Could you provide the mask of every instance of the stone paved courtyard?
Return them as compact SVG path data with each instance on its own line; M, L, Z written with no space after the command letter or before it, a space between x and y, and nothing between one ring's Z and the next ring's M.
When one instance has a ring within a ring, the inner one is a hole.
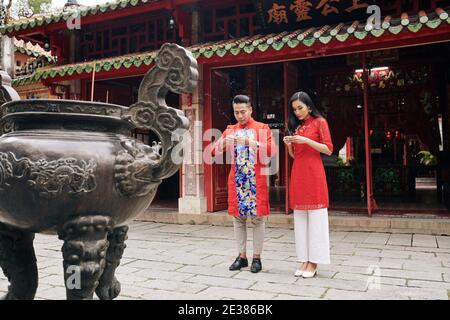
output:
M358 232L331 232L331 243L332 265L319 267L318 277L311 279L295 278L293 274L297 266L295 254L293 230L285 228L267 228L266 241L263 256L263 272L254 275L247 268L234 272L227 270L237 254L232 227L200 225L184 225L143 222L133 222L130 226L129 238L122 263L116 275L122 284L122 292L119 299L245 299L406 299L439 299L448 300L450 296L450 237L445 237L415 234L397 234ZM37 235L35 242L40 284L36 299L66 299L62 270L61 243L56 236ZM7 287L6 279L0 271L0 293L6 292Z

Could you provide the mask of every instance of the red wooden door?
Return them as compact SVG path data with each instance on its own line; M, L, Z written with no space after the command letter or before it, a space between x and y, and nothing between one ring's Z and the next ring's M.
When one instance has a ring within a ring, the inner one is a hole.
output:
M223 132L230 123L231 121L230 117L232 116L230 113L231 104L229 75L217 70L211 70L212 97L212 127ZM228 175L231 166L225 162L225 154L223 164L212 164L212 183L213 211L218 211L227 209L228 205L227 203Z
M284 65L284 82L285 104L285 108L284 112L285 116L286 129L288 129L287 125L288 123L288 108L290 108L289 101L291 97L295 92L299 91L298 78L298 67L295 63L285 62ZM280 162L283 166L284 163L283 174L284 182L286 187L285 202L285 212L287 215L290 211L289 206L289 186L290 176L293 159L289 155L287 150L288 149L284 147L284 143L282 142L283 136L280 136Z

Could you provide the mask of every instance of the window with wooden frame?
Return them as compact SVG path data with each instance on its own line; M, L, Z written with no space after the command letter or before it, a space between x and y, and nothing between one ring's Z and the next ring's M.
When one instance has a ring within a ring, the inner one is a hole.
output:
M260 31L260 25L253 1L243 0L239 0L237 1L212 1L203 5L201 11L201 21L204 41L213 41L224 40L255 35Z
M162 13L164 14L148 16L148 15L135 16L131 18L119 20L111 25L110 22L106 24L85 27L81 35L81 56L86 60L92 60L128 54L138 52L150 51L159 49L161 45L167 42L178 42L176 26L170 26L169 22L171 17L170 13Z

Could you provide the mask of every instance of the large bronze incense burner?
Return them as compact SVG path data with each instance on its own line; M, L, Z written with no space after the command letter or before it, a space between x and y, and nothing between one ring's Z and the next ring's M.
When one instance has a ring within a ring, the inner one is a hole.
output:
M125 223L139 214L150 205L162 180L171 176L179 169L179 163L174 162L172 154L180 142L183 131L188 129L189 122L182 111L167 106L165 100L167 92L182 93L192 92L197 84L198 76L197 63L189 51L174 44L164 44L155 60L155 65L144 78L139 89L138 102L130 107L109 104L64 100L20 100L10 85L10 78L3 72L1 76L2 85L0 96L5 102L1 108L0 169L0 265L11 284L5 299L34 299L38 284L38 273L33 245L34 233L56 233L64 243L62 247L64 272L68 299L92 299L95 292L100 299L114 299L120 293L120 284L114 275L123 253L128 228ZM130 137L130 131L135 128L151 130L158 135L161 142L148 146ZM69 278L79 272L80 284L74 287Z

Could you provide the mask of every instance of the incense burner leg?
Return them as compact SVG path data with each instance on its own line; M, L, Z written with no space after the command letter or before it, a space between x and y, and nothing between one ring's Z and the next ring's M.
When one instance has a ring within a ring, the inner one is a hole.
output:
M1 300L33 300L38 286L38 272L35 254L33 246L34 234L17 229L0 223L0 265L5 275L10 283L7 294Z
M67 296L67 300L88 300L93 299L93 294L98 285L106 264L106 253L109 245L107 236L111 229L111 222L109 217L101 216L88 216L76 218L64 224L59 232L60 239L64 240L64 244L62 249L64 261L64 274Z
M120 293L121 287L120 283L115 276L115 271L120 264L123 253L126 246L125 242L127 238L128 226L122 226L114 229L112 233L108 235L109 247L106 256L106 266L102 276L99 281L99 285L96 290L97 296L102 300L112 300L116 298Z

